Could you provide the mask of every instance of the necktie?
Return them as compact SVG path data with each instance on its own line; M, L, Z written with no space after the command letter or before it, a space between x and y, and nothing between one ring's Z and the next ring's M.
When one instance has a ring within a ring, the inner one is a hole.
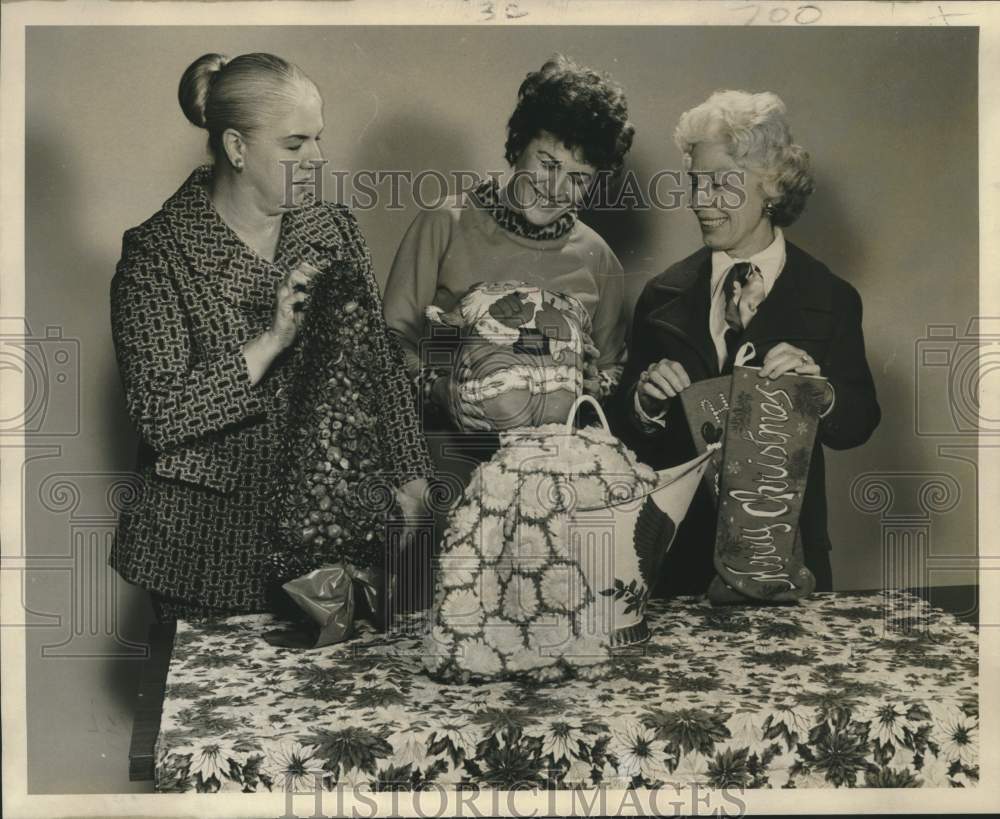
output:
M741 293L748 279L753 266L748 262L742 262L735 264L728 272L723 283L723 291L725 298L725 319L728 327L724 334L724 338L727 352L726 365L731 369L733 358L739 346L738 342L744 328L740 315L739 305Z

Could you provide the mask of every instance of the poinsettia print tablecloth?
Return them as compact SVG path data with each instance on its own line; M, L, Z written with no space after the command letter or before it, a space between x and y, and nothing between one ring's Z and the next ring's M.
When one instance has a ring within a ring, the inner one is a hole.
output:
M975 629L907 594L887 591L876 595L818 594L791 607L715 608L698 598L652 602L649 615L653 639L616 657L612 676L599 683L579 681L550 686L509 683L461 686L436 683L420 671L420 620L409 620L410 631L385 638L365 629L352 641L313 651L274 648L260 636L276 622L268 615L241 616L206 624L178 623L156 752L156 789L163 791L245 791L313 788L319 773L326 788L348 785L390 789L474 783L481 787L525 788L705 786L763 788L974 786L978 781L978 641Z

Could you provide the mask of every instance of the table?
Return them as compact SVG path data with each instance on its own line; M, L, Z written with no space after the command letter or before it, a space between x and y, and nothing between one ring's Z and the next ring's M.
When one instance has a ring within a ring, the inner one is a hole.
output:
M353 641L313 651L274 648L259 637L276 623L269 615L242 616L207 624L178 623L165 688L161 727L155 747L155 787L161 791L237 791L309 789L318 773L326 787L366 785L379 790L468 783L495 788L648 787L701 785L758 788L973 786L978 782L978 642L975 628L906 591L818 594L792 607L714 608L696 597L653 602L648 615L654 638L616 658L613 676L601 683L571 682L548 687L511 683L456 687L436 683L419 671L420 638L401 632L384 639L365 627ZM409 630L419 631L420 619L408 619Z

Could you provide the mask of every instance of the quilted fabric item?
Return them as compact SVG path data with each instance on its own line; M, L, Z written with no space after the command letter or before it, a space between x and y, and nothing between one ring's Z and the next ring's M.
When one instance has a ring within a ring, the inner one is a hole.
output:
M438 586L424 656L425 668L437 678L458 681L521 677L550 681L577 675L601 676L612 645L649 638L644 616L648 590L712 453L660 474L645 466L606 429L590 427L574 433L563 423L505 433L500 449L488 463L479 466L450 518L439 560Z
M454 310L446 313L436 306L427 309L430 322L460 328L463 336L453 366L461 398L468 403L479 405L498 431L563 421L574 400L582 393L585 337L591 333L590 315L576 298L520 282L485 282L474 285Z

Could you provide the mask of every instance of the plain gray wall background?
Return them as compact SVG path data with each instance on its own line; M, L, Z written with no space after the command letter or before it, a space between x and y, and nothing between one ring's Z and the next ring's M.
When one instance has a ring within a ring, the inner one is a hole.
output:
M976 463L940 457L939 439L915 436L915 399L939 417L948 417L948 394L917 379L915 349L930 324L956 324L959 336L978 309L977 40L975 29L856 29L484 27L416 28L35 28L27 36L27 319L36 337L53 325L80 344L79 435L37 440L60 448L28 465L25 483L27 552L63 569L28 574L28 651L29 791L55 793L145 791L149 784L127 782L127 748L140 661L127 641L142 643L152 615L145 594L119 581L103 565L113 521L108 488L133 466L135 440L124 407L109 330L108 288L124 231L151 215L205 157L205 133L187 124L176 102L176 85L185 66L204 52L271 51L298 62L325 96L325 150L332 169L502 170L504 130L520 81L556 50L614 75L627 91L637 136L627 164L643 180L660 169L681 167L670 135L680 114L722 87L774 91L786 101L795 138L812 153L818 185L807 211L786 234L858 288L864 300L867 348L885 417L865 448L828 455L828 481L835 581L839 590L881 586L880 520L853 507L849 489L856 476L871 471L948 473L963 489L959 505L934 520L932 553L961 556L976 554ZM653 211L591 217L623 262L633 300L648 277L700 246L699 232L689 211ZM358 212L383 284L398 241L415 213L408 210ZM940 583L973 583L971 570L935 576ZM66 480L77 486L80 498L62 504L57 489Z

